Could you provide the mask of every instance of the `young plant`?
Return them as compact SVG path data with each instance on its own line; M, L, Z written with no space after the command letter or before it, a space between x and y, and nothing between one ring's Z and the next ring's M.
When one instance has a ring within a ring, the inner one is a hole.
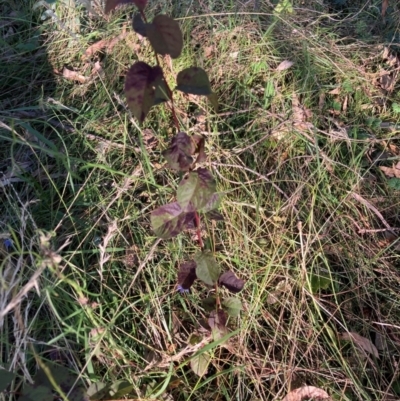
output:
M242 309L241 301L234 297L220 299L220 287L224 287L234 294L243 290L244 282L231 271L222 272L212 252L204 247L201 234L201 220L206 218L223 219L217 211L222 198L222 193L217 192L216 182L210 170L196 165L206 160L204 137L197 135L189 136L182 128L175 111L173 96L175 89L189 95L206 96L216 111L218 107L218 100L212 90L207 73L201 68L195 66L187 68L177 74L174 92L169 86L159 60L159 56L170 56L173 60L179 57L183 48L183 36L178 23L168 15L158 15L149 23L144 12L148 0L107 0L105 12L109 12L119 5L130 3L135 4L139 12L134 15L132 23L134 31L147 39L155 54L155 65L152 66L142 61L135 62L127 72L125 83L125 92L129 108L134 116L143 123L152 107L162 103L167 103L171 111L176 131L176 135L171 140L169 146L163 153L169 167L184 176L178 185L176 201L159 207L151 213L151 226L158 237L164 239L173 238L183 231L194 227L197 232L197 239L199 250L192 259L181 264L179 270L177 280L177 288L182 293L188 292L197 278L204 282L206 286L214 287L216 296L204 299L204 307L210 311L208 324L215 340L224 337L228 332L226 324L228 316L237 317ZM191 361L192 369L201 377L207 370L203 363L208 363L209 357L206 353L202 353Z

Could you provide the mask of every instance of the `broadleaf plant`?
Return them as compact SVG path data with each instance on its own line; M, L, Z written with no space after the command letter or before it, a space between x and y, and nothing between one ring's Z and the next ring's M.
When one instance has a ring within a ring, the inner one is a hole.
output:
M195 171L191 171L179 184L177 192L177 202L184 208L191 206L198 211L202 211L211 201L216 191L216 184L215 180L210 172L204 168L200 168Z
M177 89L187 94L200 95L210 96L213 93L211 87L207 73L203 69L199 67L191 67L185 69L178 73L177 80Z
M156 236L164 240L173 238L188 230L195 230L199 251L195 254L179 264L176 288L182 294L189 293L192 289L196 290L196 282L203 282L212 293L201 301L202 309L208 314L208 318L201 317L197 322L208 330L215 341L221 340L229 331L228 324L232 318L237 317L243 308L239 298L222 298L221 286L233 293L239 293L244 288L245 282L230 270L221 274L221 267L216 258L211 241L207 240L207 247L203 242L203 227L208 227L207 220L224 221L224 216L218 211L224 194L217 191L217 183L211 171L201 164L207 162L206 143L204 136L196 134L188 135L187 129L177 116L174 103L174 95L190 95L206 97L216 112L219 106L217 93L213 92L207 72L198 66L194 66L184 69L176 75L176 87L172 91L168 83L171 79L163 69L159 57L167 56L174 60L180 56L184 47L182 31L177 21L166 15L156 15L150 23L144 13L148 0L106 0L105 12L109 12L121 5L134 4L138 10L132 17L132 29L147 41L152 49L155 57L154 66L142 61L137 61L128 69L125 80L125 93L129 109L133 115L141 124L145 123L151 109L155 106L164 104L171 110L175 133L170 139L168 147L162 151L167 168L178 172L180 181L176 184L176 197L169 203L155 208L150 215L151 226ZM207 349L201 349L189 359L192 370L199 376L205 375L212 357ZM118 396L124 395L131 388L122 383L121 388L115 389ZM110 392L110 387L101 387L92 389L95 393ZM192 333L188 342L198 343L203 340Z
M168 16L164 15L157 15L151 24L147 24L146 29L146 33L151 45L156 53L162 55L170 55L174 59L180 56L183 46L183 38L182 33L178 24L175 20Z
M164 239L173 238L181 232L186 229L189 224L195 219L195 210L189 206L185 208L181 207L177 201L160 207L154 210L151 214L151 224L157 236Z
M128 102L128 106L136 118L141 122L143 122L152 106L168 100L167 89L166 84L161 67L157 66L153 67L144 62L136 62L128 71L125 82L125 92Z
M206 284L212 286L216 284L220 275L220 268L217 263L212 253L208 251L204 251L196 254L194 259L196 263L196 276Z

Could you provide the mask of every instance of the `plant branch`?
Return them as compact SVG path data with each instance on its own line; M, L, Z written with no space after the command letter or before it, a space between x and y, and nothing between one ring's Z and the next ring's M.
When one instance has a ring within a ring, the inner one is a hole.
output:
M197 234L199 245L201 249L202 251L204 247L204 246L201 235L200 221L200 217L197 211L195 213L195 223Z

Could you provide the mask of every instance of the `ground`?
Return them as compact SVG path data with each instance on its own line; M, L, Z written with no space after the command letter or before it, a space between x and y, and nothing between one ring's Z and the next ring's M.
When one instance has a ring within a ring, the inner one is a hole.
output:
M47 375L55 379L55 391L69 393L70 400L85 400L88 387L93 400L123 399L192 400L306 400L312 395L293 391L311 385L335 400L399 400L400 295L399 230L400 152L399 41L400 6L394 1L360 0L224 2L149 2L146 13L150 17L163 12L176 18L184 34L184 50L180 59L161 61L172 89L177 72L194 64L205 69L220 103L217 113L205 98L175 94L176 115L187 133L204 135L207 160L203 163L216 177L218 190L226 193L219 209L225 220L203 224L203 241L211 247L222 270L231 270L246 283L239 295L243 308L238 317L228 319L229 337L224 343L211 337L201 320L208 316L203 301L215 290L196 282L189 293L179 293L176 284L178 267L198 251L196 237L191 230L169 240L157 240L150 226L150 211L174 200L180 175L167 168L162 154L175 132L171 111L165 104L153 108L141 126L128 110L123 90L126 71L135 60L154 62L149 44L131 29L132 6L123 7L106 16L99 1L86 2L21 0L0 2L0 241L0 312L1 344L0 400L54 400ZM208 354L204 375L193 363Z

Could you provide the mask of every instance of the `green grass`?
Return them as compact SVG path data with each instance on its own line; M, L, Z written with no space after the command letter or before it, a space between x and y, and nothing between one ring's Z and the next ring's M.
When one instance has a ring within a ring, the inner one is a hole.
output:
M172 87L175 73L193 64L206 68L221 105L216 115L202 98L190 105L184 96L176 94L177 113L186 130L206 136L207 164L218 180L218 189L227 193L220 210L226 220L207 227L205 238L218 250L215 255L223 270L231 269L247 283L240 296L245 307L239 318L228 321L233 334L224 347L207 340L212 359L206 376L198 378L188 365L197 348L187 344L194 333L207 338L198 321L208 317L200 301L213 292L198 283L185 297L176 292L177 267L198 250L191 231L169 241L158 241L151 232L149 214L154 208L173 201L179 176L164 167L162 153L174 131L170 112L164 105L153 108L141 130L124 106L123 83L126 70L136 59L152 62L151 49L130 30L130 8L105 16L93 2L93 16L67 0L56 2L57 19L40 20L45 8L27 0L16 2L0 1L0 163L0 239L12 238L14 250L0 249L0 289L1 366L17 374L10 387L0 395L0 400L17 400L25 383L31 383L42 361L66 367L88 387L92 383L126 381L131 384L130 399L189 400L280 400L291 390L306 385L321 387L336 400L394 400L400 397L399 367L400 287L398 233L399 192L392 188L380 167L399 162L399 116L393 103L400 103L397 67L383 56L385 46L397 55L400 10L392 1L384 22L380 16L380 1L357 2L340 10L322 2L294 4L294 13L274 16L272 6L227 2L149 3L149 15L166 12L178 19L186 37L183 56L165 68ZM379 352L379 359L339 337L350 331L371 340ZM118 36L126 24L126 37L86 59L82 56L90 44ZM83 84L61 76L65 66L88 78ZM379 71L390 74L391 90L380 87ZM286 72L275 69L285 58L295 63ZM98 60L102 71L90 73ZM206 123L199 117L206 110ZM376 157L385 151L384 161Z

